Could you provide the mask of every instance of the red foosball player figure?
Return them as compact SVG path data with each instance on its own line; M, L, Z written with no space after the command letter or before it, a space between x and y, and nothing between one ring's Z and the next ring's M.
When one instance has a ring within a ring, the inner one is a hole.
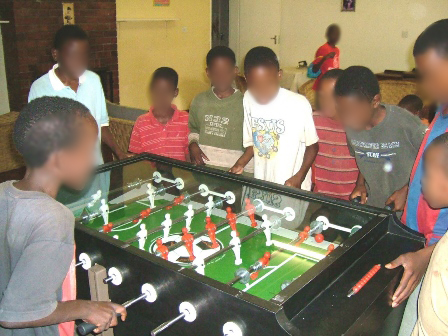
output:
M108 233L111 232L111 231L113 227L113 223L108 223L107 225L103 225L103 231L104 233Z
M146 218L150 215L151 211L151 208L148 208L140 212L140 219L142 219Z
M257 224L255 220L255 206L252 204L251 203L249 198L246 198L245 201L246 205L245 208L247 211L251 221L251 225L253 228L257 227Z
M180 205L184 200L185 199L185 195L181 195L177 197L173 200L173 205L168 206L164 209L168 210L172 209L174 205L175 206Z
M327 251L325 255L327 256L328 255L332 252L333 252L335 248L334 244L329 244L327 248Z
M159 252L160 252L162 258L166 260L168 260L168 255L169 251L168 249L163 243L161 239L157 239L156 242L157 246L158 246L156 250Z
M189 259L190 261L194 261L195 259L195 257L193 253L193 248L194 236L187 231L189 230L185 227L183 228L182 229L182 234L183 232L182 240L184 243L189 254Z
M306 226L302 232L300 232L299 237L300 238L298 242L294 245L298 246L302 244L308 237L309 234L308 233L310 230L310 226Z
M227 213L226 218L227 219L232 230L236 232L237 236L239 236L236 225L237 221L237 217L235 213L233 213L231 208L229 207L226 208Z
M258 267L258 269L262 269L269 265L271 254L270 252L265 252L263 256L263 257L258 260L259 265L257 265ZM258 277L259 273L259 271L253 272L250 276L251 279L254 280Z
M219 245L216 240L216 225L212 222L210 217L206 217L206 225L205 227L208 232L208 235L212 243L212 247L213 249L219 247Z

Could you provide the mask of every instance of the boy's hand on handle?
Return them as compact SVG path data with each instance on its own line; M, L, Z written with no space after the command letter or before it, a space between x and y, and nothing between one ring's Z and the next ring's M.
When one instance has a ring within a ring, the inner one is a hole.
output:
M363 185L357 185L352 192L349 198L352 200L356 198L356 197L360 197L361 198L360 201L361 204L366 204L367 200L367 188Z
M386 205L388 205L392 203L395 205L392 211L403 211L405 206L408 192L408 185L405 185L404 187L394 192L387 200L385 204Z
M286 181L285 180L285 185L288 186L300 189L303 181L303 179L299 176L294 175Z
M244 171L244 165L243 165L237 161L230 169L229 172L236 174L242 174Z
M121 305L110 302L94 301L88 301L87 300L88 304L86 308L87 314L83 321L96 325L97 327L94 331L94 333L99 333L109 328L117 325L117 314L121 314L121 320L125 321L127 313L125 308Z
M394 308L401 304L405 300L409 297L420 282L425 273L428 266L433 248L429 247L430 248L425 248L416 252L412 252L401 255L396 259L384 266L388 269L393 269L403 265L404 272L399 285L395 291L392 298L392 307Z
M204 160L209 161L208 157L205 155L199 146L198 143L194 142L193 142L189 145L189 149L191 158L191 162L195 164L196 165L205 165L205 164Z

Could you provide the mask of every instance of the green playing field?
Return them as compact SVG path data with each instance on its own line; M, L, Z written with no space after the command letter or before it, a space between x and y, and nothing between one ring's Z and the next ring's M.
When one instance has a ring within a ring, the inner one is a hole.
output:
M258 277L245 285L238 283L233 286L265 300L270 300L280 292L282 283L297 278L313 266L316 262L302 257L290 251L274 252L279 249L274 246L266 247L266 237L262 232L241 245L241 256L243 263L236 267L234 251L230 250L207 263L205 269L205 275L221 282L226 283L233 279L235 271L242 267L247 269L259 259L268 251L273 254L269 266L260 271ZM187 209L186 205L182 204L169 209L156 212L143 220L148 231L160 225L165 218L166 213L170 213L172 221L183 216ZM131 203L111 211L109 215L109 222L113 223L135 215L148 208L148 204L146 200ZM124 241L135 237L140 230L140 224L131 223L115 228L108 234ZM228 246L231 239L231 228L226 225L217 229L216 237L221 247ZM187 252L184 246L169 253L169 261L178 262L188 267ZM191 234L205 230L205 212L195 215L191 224ZM186 224L184 220L172 226L169 239L165 243L168 247L170 243L179 241L181 237L181 230ZM255 230L248 223L248 218L239 217L237 227L241 239ZM210 247L208 236L204 236L201 241L197 242L197 251L207 256L216 251ZM155 252L155 239L163 237L163 230L148 236L144 247L146 251ZM211 216L213 223L217 224L224 220L225 211L214 209ZM104 223L102 217L98 216L86 225L95 229L101 229ZM272 239L280 242L289 243L292 239L276 234L274 230L272 234ZM301 247L325 255L326 250L313 246L302 244ZM169 202L164 200L156 200L156 207ZM140 247L138 241L131 244L136 247ZM195 208L203 205L196 203ZM217 216L213 214L219 214L224 217Z

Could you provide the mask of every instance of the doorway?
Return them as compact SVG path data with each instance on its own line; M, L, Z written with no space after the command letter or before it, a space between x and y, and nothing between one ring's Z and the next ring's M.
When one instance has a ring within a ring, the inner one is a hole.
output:
M265 46L271 48L279 57L281 38L280 40L281 20L281 0L230 0L230 22L232 22L230 29L230 45L237 55L239 65L241 66L244 58L248 51L254 47L259 46Z
M229 46L229 0L212 0L212 47L219 46Z

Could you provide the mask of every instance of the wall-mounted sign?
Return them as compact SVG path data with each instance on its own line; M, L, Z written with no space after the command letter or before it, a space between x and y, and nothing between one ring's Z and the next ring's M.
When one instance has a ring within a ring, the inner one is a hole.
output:
M170 4L170 0L154 0L154 6L169 6Z

